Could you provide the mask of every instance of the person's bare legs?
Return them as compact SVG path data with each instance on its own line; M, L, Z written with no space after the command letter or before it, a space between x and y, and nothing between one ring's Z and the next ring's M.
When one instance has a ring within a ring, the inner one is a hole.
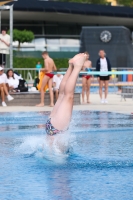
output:
M50 107L53 107L54 106L54 102L53 89L52 87L53 81L52 77L50 80L49 78L48 84L49 88L50 100Z
M6 86L9 93L10 88L7 82Z
M7 86L5 85L7 84L2 84L3 86L4 91L7 97L9 95Z
M5 95L4 88L2 87L0 87L0 91L2 102L5 102Z
M108 91L108 81L105 81L105 86L104 84L105 90L105 99L107 99Z
M82 103L85 103L85 98L84 100L86 91L87 87L86 89L87 85L87 82L86 84L87 80L84 76L82 79Z
M42 81L41 89L40 93L41 91L41 103L35 106L39 107L43 107L44 105L44 98L45 94L44 89L48 82L50 78L51 77L45 76L44 77Z
M9 102L10 101L14 99L10 94L9 96L9 94L7 86L5 83L4 83L0 84L0 85L3 89L4 93L5 96L6 94L6 96Z
M99 93L101 100L102 98L102 90L104 81L101 81L100 79L99 84Z
M57 88L55 91L56 102L58 100L59 92L59 90Z
M90 103L90 98L89 100L90 94L90 89L91 83L91 79L90 77L87 81L87 93L86 91L87 99L87 103Z
M66 73L65 74L61 82L59 89L59 94L58 99L50 115L50 118L55 114L58 108L59 107L64 96L64 92L67 81L71 74L73 69L73 65L71 64L70 63Z
M67 128L70 122L72 113L73 106L74 92L76 84L76 83L79 73L81 70L86 58L85 54L79 54L74 57L73 62L74 68L65 86L64 95L64 96L60 104L60 105L54 114L51 118L51 122L54 127L59 130L63 130Z

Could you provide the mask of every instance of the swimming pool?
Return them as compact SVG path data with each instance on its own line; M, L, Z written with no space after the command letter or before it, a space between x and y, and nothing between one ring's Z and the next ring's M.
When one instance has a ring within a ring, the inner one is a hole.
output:
M48 112L18 113L1 113L0 116L0 199L3 200L58 200L127 200L133 200L133 122L133 117L128 115L106 112L74 111L69 131L63 135L57 136L56 140L51 146L46 137L44 125L49 114ZM63 152L58 147L58 143L60 140L63 147Z
M109 86L108 88L108 92L111 93L116 93L118 91L118 87L116 86ZM90 89L90 93L99 93L99 87L97 86L91 86ZM77 86L75 89L75 92L80 92L81 94L82 90L82 87L81 86ZM104 87L103 90L104 92Z

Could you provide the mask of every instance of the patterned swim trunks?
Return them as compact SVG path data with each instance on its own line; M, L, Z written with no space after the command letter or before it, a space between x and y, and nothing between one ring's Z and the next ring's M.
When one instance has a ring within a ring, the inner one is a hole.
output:
M51 118L47 120L49 121L46 122L46 133L51 136L55 135L56 134L63 132L61 131L60 131L54 128L52 124L51 123Z

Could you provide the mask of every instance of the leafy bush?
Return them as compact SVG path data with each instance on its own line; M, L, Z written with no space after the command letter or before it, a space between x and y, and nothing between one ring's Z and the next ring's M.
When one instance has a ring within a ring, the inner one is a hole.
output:
M33 58L24 58L14 57L13 60L13 67L16 68L35 68L38 61L41 61L39 62L43 65L41 66L44 66L44 62L43 59ZM62 68L67 68L68 66L68 59L66 58L55 58L54 60L57 68L59 69Z
M34 38L34 33L31 31L23 30L23 31L15 29L13 31L13 41L18 41L19 45L18 43L18 51L20 48L20 43L29 42L31 42Z

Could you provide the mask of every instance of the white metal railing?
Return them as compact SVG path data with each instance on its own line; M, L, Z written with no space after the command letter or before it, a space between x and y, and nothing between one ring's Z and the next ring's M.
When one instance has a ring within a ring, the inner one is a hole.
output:
M28 84L28 86L29 88L35 85L33 85L33 84L36 76L37 78L38 76L38 74L40 70L39 70L35 68L14 68L13 70L20 74L22 78L24 78ZM119 93L119 92L123 86L133 87L133 75L130 76L132 76L132 80L127 80L123 81L122 78L122 73L121 75L117 75L113 74L112 76L112 80L109 82L109 86L110 86L114 89L111 91L117 93L117 88L115 87L118 87L118 95ZM81 93L82 81L81 77L83 76L79 76L78 80L77 78L76 91ZM94 76L94 78L92 78L92 81L91 88L94 88L99 85L97 78L97 77ZM59 73L61 73L65 74L65 71L68 69L66 68L62 68ZM123 69L126 69L124 68L119 68L118 71L121 70L121 73ZM117 68L113 68L112 70L116 70L117 72ZM130 68L126 68L127 70L131 70L132 69ZM5 68L5 73L8 69ZM133 73L133 68L132 70L132 75ZM93 70L95 70L94 67ZM82 75L81 72L80 74Z
M27 82L32 84L33 83L35 78L36 78L38 73L37 74L38 70L35 68L13 68L13 71L19 74L22 78L26 80ZM10 68L5 68L4 70L5 72Z
M130 73L130 79L132 79L132 81L129 82L132 82L133 81L133 68L117 68L113 68L111 73L112 75L112 77L113 81L117 82L117 81L121 82L122 80L123 82L122 77L125 76L124 78L125 80L123 81L130 81L128 79L128 77L127 80L126 79L126 78ZM13 68L13 70L17 72L19 74L26 80L31 83L34 82L35 77L39 76L38 75L39 69L33 68ZM95 72L95 68L92 68L92 72L82 72L80 73L81 75L85 73L87 74L88 73L94 75L99 74L99 72ZM61 68L59 71L59 73L64 74L67 69L68 68L64 69L66 68ZM7 69L9 68L5 68L5 71L9 70ZM124 70L126 69L126 71ZM103 75L103 72L102 73Z

